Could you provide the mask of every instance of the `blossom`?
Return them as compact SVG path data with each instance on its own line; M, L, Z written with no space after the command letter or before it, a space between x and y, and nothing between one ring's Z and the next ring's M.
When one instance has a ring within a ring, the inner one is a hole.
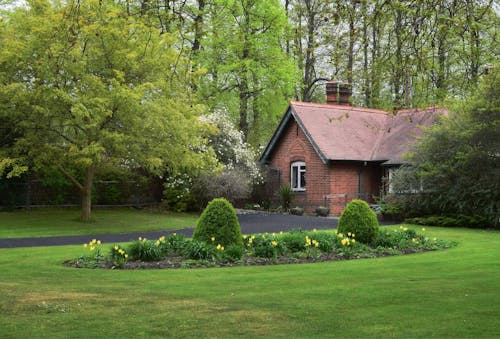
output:
M224 247L222 245L218 244L216 248L218 250L223 251L224 249Z
M350 244L350 240L348 238L344 238L343 240L342 238L341 244L344 246L349 246Z
M99 240L97 240L97 244L100 245L101 245L101 241Z
M310 246L311 244L311 239L307 236L306 235L305 242L305 246Z
M215 241L215 237L213 235L211 238L212 243L213 242Z
M422 231L425 232L427 230L424 228L422 228Z
M278 245L277 241L273 241L271 242L272 246L276 247Z
M114 248L115 251L118 251L119 249L119 247L115 245Z
M82 245L84 246L82 247L87 248L88 244L86 243Z

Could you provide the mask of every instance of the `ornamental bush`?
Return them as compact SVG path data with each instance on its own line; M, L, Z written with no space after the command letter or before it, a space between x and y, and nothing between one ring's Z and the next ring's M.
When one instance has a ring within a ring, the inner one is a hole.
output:
M201 215L198 221L193 235L193 239L203 241L207 243L219 244L227 248L231 245L243 246L241 230L235 210L229 201L223 198L216 198L209 203Z
M348 204L341 215L339 222L338 231L345 234L349 232L355 234L355 239L360 242L367 244L372 243L377 237L379 226L376 215L365 201L355 199Z

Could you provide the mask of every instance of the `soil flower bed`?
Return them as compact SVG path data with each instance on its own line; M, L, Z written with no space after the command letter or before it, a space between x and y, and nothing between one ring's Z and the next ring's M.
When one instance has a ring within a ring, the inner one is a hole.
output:
M351 233L343 234L336 231L306 231L298 230L287 232L243 235L243 246L231 246L225 248L213 237L207 242L188 239L176 234L152 240L140 238L125 247L113 244L107 253L103 253L103 245L97 238L84 245L85 254L76 259L66 260L64 264L71 267L82 268L126 269L169 269L263 265L294 264L379 257L395 255L402 255L441 249L452 247L456 243L427 237L424 229L416 231L405 226L393 230L381 229L375 243L368 245L356 241L356 235Z

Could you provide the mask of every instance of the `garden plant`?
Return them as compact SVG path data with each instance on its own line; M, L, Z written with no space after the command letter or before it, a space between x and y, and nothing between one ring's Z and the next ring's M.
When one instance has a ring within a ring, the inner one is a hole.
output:
M214 236L207 241L196 239L188 239L176 233L151 240L142 237L126 246L112 245L107 256L103 255L100 249L101 241L94 239L83 247L91 251L75 259L65 261L66 265L82 268L177 268L256 265L284 264L353 259L370 258L392 255L399 255L448 248L454 245L454 242L440 240L425 235L425 228L417 230L402 225L399 229L381 230L373 243L369 245L357 241L357 235L351 232L343 233L336 231L308 231L296 230L288 232L242 235L240 244L221 245L221 241Z

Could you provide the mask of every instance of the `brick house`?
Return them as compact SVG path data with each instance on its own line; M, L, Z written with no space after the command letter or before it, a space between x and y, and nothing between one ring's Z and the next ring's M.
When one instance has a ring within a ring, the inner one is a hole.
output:
M267 165L278 173L280 185L289 184L295 193L293 205L302 206L308 212L313 212L317 206L326 205L332 214L340 214L347 202L356 197L373 203L373 196L379 196L381 191L389 188L386 178L390 178L392 170L404 163L403 156L410 148L412 142L422 133L421 126L429 126L438 114L443 114L445 110L434 108L403 110L394 112L350 106L350 86L332 81L326 83L327 103L323 104L291 101L276 130L259 160L261 164Z

